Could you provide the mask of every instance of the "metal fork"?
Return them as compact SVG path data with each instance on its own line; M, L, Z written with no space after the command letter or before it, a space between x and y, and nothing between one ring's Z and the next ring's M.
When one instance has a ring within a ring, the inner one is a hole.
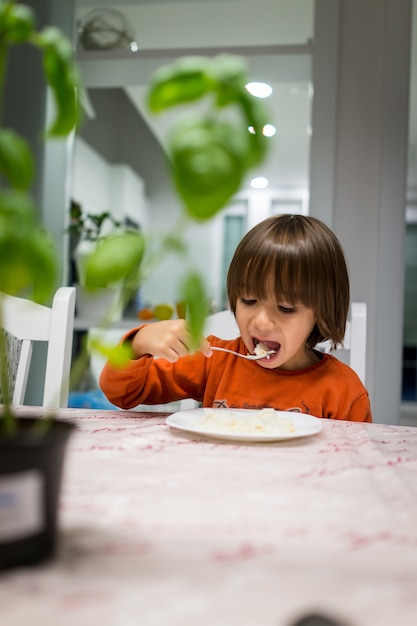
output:
M264 358L268 358L272 355L275 354L275 350L271 350L261 355L251 354L247 355L228 349L220 347L213 346L211 347L213 351L219 351L229 353L243 358L249 360L259 360Z

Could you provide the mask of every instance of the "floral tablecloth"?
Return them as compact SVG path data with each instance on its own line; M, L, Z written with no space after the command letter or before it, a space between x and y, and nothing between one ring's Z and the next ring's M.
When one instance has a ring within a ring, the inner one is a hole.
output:
M5 626L137 626L291 626L306 614L321 613L346 626L417 626L417 428L324 420L322 432L311 437L274 443L236 443L211 440L168 428L164 414L72 409L61 411L62 418L76 421L79 427L69 444L60 512L60 542L55 561L33 569L20 569L0 575L0 625Z

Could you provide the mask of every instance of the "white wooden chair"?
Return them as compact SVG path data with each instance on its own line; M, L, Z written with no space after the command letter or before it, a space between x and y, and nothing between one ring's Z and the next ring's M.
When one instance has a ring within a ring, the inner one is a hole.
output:
M355 371L365 385L366 363L367 318L367 307L366 303L352 302L350 309L350 319L348 320L344 339L342 345L337 346L336 350L331 350L329 341L318 344L317 348L327 353L331 353L345 362Z
M236 337L240 334L238 325L234 316L230 310L223 310L209 315L206 319L205 328L204 332L205 336L214 335L223 339L232 339Z
M28 378L34 342L48 342L43 398L43 407L51 409L68 406L69 378L71 363L75 306L75 287L60 287L55 293L51 307L44 306L25 299L4 294L0 294L3 317L2 327L6 330L12 343L16 340L18 361L12 389L12 404L23 404Z

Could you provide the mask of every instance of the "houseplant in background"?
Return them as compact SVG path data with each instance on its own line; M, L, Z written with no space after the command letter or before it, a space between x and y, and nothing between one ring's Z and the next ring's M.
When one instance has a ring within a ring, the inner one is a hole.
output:
M85 282L86 264L89 257L100 243L104 237L112 236L116 234L122 234L133 229L129 227L125 227L120 221L116 220L108 210L96 214L84 212L80 204L72 200L70 208L70 223L67 230L70 235L70 245L72 268L71 282L75 284L76 290L76 310L79 317L83 317L98 324L104 320L113 321L120 319L123 312L122 308L125 300L122 292L123 288L123 282L100 289L92 291L87 288Z
M70 212L70 223L67 230L74 240L73 245L71 245L72 255L75 265L77 282L84 283L85 263L87 258L95 248L99 239L110 232L119 230L121 226L121 222L115 220L111 213L107 211L95 214L83 212L81 205L74 201L71 201Z
M184 281L178 297L185 305L195 346L204 328L207 300L203 279L193 270L184 241L184 231L191 220L208 220L224 207L238 189L247 170L262 160L267 148L261 131L265 121L264 112L246 90L246 68L239 57L223 56L212 59L185 58L156 72L149 90L149 107L155 114L172 106L189 105L201 99L209 100L205 112L193 115L173 129L170 146L169 162L175 186L185 208L176 228L146 251L144 236L137 232L116 233L101 239L85 263L85 284L92 292L122 282L126 299L152 271L158 261L168 253L179 254L184 260ZM54 554L56 536L56 515L64 453L71 426L49 415L43 421L16 417L11 402L7 347L4 333L0 331L0 376L2 399L0 419L0 521L9 520L0 527L0 568L39 562ZM34 173L33 155L26 141L14 131L0 126L0 173L2 180L0 191L0 328L2 327L1 294L23 295L40 302L50 299L57 280L56 257L48 234L37 221L34 203L28 190ZM33 11L24 4L0 1L0 109L2 104L8 53L11 47L22 44L33 46L41 52L45 77L54 94L56 113L46 137L67 137L80 118L76 95L80 86L70 43L60 31L52 27L37 30ZM117 364L121 364L130 356L124 347L107 346L98 338L92 347ZM38 523L17 537L4 528L13 529L13 518L35 517L27 506L35 506ZM229 106L241 110L242 120L237 125L220 116ZM47 475L52 470L52 483ZM254 133L247 133L250 125Z

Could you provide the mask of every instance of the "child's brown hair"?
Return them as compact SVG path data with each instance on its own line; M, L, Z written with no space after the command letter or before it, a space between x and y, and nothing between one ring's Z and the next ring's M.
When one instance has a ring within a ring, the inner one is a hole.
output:
M314 347L318 342L329 339L334 346L343 341L350 301L350 294L348 270L344 253L341 244L335 235L323 222L311 216L293 215L279 215L264 220L249 231L238 245L230 265L227 278L227 289L231 310L235 313L237 300L241 297L253 297L257 299L275 298L278 304L282 302L292 305L300 303L313 310L318 320L307 341L307 347Z

